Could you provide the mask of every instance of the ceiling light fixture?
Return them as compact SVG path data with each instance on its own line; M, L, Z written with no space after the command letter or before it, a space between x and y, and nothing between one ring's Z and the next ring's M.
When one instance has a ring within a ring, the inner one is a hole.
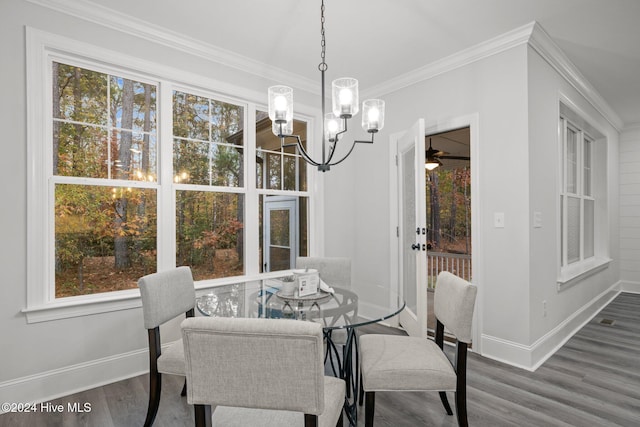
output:
M344 156L338 160L333 160L337 144L341 135L347 132L347 121L359 112L358 81L353 78L340 78L332 81L332 113L325 113L325 73L328 67L325 58L326 47L325 32L324 0L321 1L321 62L318 66L321 76L321 94L323 125L322 146L322 161L317 161L312 159L303 146L299 135L293 135L293 89L289 87L280 85L269 87L268 92L268 102L269 116L273 123L272 130L275 135L280 138L282 148L294 146L306 162L317 167L319 171L326 172L333 166L339 164L349 156L355 147L355 143L373 143L375 133L382 129L384 124L385 104L383 100L377 99L369 99L364 101L362 107L362 126L365 131L371 134L371 140L354 140L352 146ZM293 143L285 143L286 138L292 138L297 141Z
M442 163L436 156L439 151L432 148L431 141L431 137L429 140L429 147L426 151L426 155L425 168L430 171L442 165Z

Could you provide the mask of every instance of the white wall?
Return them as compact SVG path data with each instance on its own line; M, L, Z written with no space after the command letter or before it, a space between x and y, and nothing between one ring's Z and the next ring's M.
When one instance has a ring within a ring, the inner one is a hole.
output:
M2 339L0 357L0 401L17 402L40 401L148 371L147 336L143 327L141 307L107 313L28 324L22 311L26 307L27 285L27 183L25 40L25 26L55 34L145 60L186 73L197 73L201 78L223 86L225 82L265 96L251 101L266 103L266 89L272 82L221 65L205 58L193 56L150 41L120 32L20 0L3 0L0 4L0 51L3 59L0 71L4 86L0 105L1 145L0 168L1 192L5 207L0 213L2 284L0 303L0 335ZM179 338L179 322L172 322L163 329L163 342ZM317 96L297 90L295 99L298 106L317 104ZM224 92L224 88L210 87Z
M428 126L458 117L479 114L479 128L471 130L479 134L479 152L471 154L480 157L480 169L473 174L480 182L480 194L471 195L479 201L480 232L483 236L481 246L473 241L473 251L480 254L479 274L474 276L474 282L482 289L484 304L481 308L484 334L524 343L529 340L527 295L528 291L528 183L526 47L522 45L509 50L383 96L386 102L386 124L373 146L362 146L354 156L357 162L357 174L353 196L356 200L357 221L353 230L336 223L327 226L327 241L337 238L356 241L355 282L369 304L383 306L388 295L384 290L394 278L390 277L390 240L396 225L390 224L390 212L397 207L389 204L390 191L389 184L389 135L407 129L420 117L424 117ZM506 226L502 229L493 228L493 212L504 212Z
M471 175L479 183L479 192L471 197L478 201L480 242L473 242L473 251L478 257L474 267L474 282L479 288L478 309L480 316L477 323L482 338L473 348L486 356L534 370L616 293L618 278L618 132L571 83L566 80L526 43L383 96L387 103L387 124L377 141L387 141L390 134L408 129L418 117L425 117L427 125L449 121L457 117L477 114L479 118L478 136L479 148L471 157L477 156L479 167ZM614 259L605 270L581 280L561 292L557 290L558 264L558 239L557 134L560 92L564 94L607 139L606 152L601 153L606 160L606 204L602 212L606 225L600 236L608 247L608 256ZM396 279L390 276L390 247L393 237L390 215L396 207L388 202L395 189L389 188L390 157L388 145L377 143L373 147L360 150L356 156L358 166L354 194L358 219L353 230L334 222L327 232L327 240L339 239L355 241L355 282L369 304L383 306L387 295L384 290ZM493 216L497 211L505 214L505 228L493 228ZM542 212L543 227L532 228L533 211ZM546 317L542 308L544 300L547 306Z
M621 135L620 142L620 157L619 161L620 183L620 277L623 287L640 293L640 125L626 129Z
M531 336L528 343L533 354L532 363L537 364L575 328L581 324L607 297L609 289L617 283L619 275L618 268L618 132L590 103L533 49L529 47L528 54L529 119L529 157L530 179L529 183L530 201L529 222L528 227L530 235L529 319ZM609 249L608 256L614 260L606 269L560 291L557 290L559 214L558 133L559 104L561 96L572 103L570 107L606 138L606 143L598 141L599 149L597 159L604 160L596 166L607 168L599 175L594 177L595 185L607 187L601 189L608 200L605 209L599 213L605 217L605 227L599 237ZM542 228L534 228L532 218L535 211L542 213ZM544 316L543 301L547 302L547 312Z

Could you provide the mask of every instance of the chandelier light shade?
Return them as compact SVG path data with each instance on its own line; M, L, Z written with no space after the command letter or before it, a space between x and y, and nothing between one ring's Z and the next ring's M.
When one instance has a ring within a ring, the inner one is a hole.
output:
M348 77L335 79L331 85L332 105L332 113L326 113L325 102L325 73L328 67L325 61L326 46L325 33L324 0L321 1L321 62L318 66L321 76L321 95L323 124L321 161L317 161L311 158L304 148L299 135L293 135L293 91L290 87L279 85L268 87L268 102L269 116L273 123L272 130L275 135L280 138L282 148L294 146L306 162L317 167L319 171L326 172L333 166L339 164L349 156L355 147L355 143L373 143L375 134L384 127L385 105L384 101L379 99L369 99L364 101L362 107L362 127L370 136L371 140L354 140L350 148L344 156L338 160L333 159L336 147L342 134L348 131L347 121L358 114L360 107L359 102L358 79ZM286 139L296 139L294 143L286 143Z
M269 111L269 116L272 121L279 123L283 121L287 122L293 120L293 90L289 87L281 85L271 86L268 90L268 99L269 103L268 107Z
M324 120L324 130L325 140L326 140L332 143L336 141L338 134L344 132L343 124L341 120L332 113L326 113Z
M369 132L371 131L376 132L382 129L384 124L385 102L379 99L368 99L363 102L362 126L365 131Z
M358 82L356 78L338 78L332 82L332 103L334 115L341 118L350 118L359 112L358 87Z

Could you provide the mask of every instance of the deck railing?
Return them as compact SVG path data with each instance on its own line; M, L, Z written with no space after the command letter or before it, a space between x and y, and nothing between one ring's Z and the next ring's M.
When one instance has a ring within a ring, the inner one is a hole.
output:
M434 289L437 275L442 271L448 271L466 280L471 281L472 273L471 254L465 254L445 253L437 252L431 252L427 251L427 266L428 288Z

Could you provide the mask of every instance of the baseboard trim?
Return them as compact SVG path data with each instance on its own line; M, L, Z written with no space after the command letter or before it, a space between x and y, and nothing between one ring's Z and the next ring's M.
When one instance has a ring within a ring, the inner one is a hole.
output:
M619 289L621 292L636 293L640 293L640 282L628 281L620 281L619 284Z
M19 378L0 383L0 402L41 403L133 377L148 373L149 365L147 348L85 362Z
M617 282L611 286L553 329L530 345L526 345L484 334L482 336L482 356L530 371L534 371L539 367L560 348L578 331L592 319L621 292L621 283Z

